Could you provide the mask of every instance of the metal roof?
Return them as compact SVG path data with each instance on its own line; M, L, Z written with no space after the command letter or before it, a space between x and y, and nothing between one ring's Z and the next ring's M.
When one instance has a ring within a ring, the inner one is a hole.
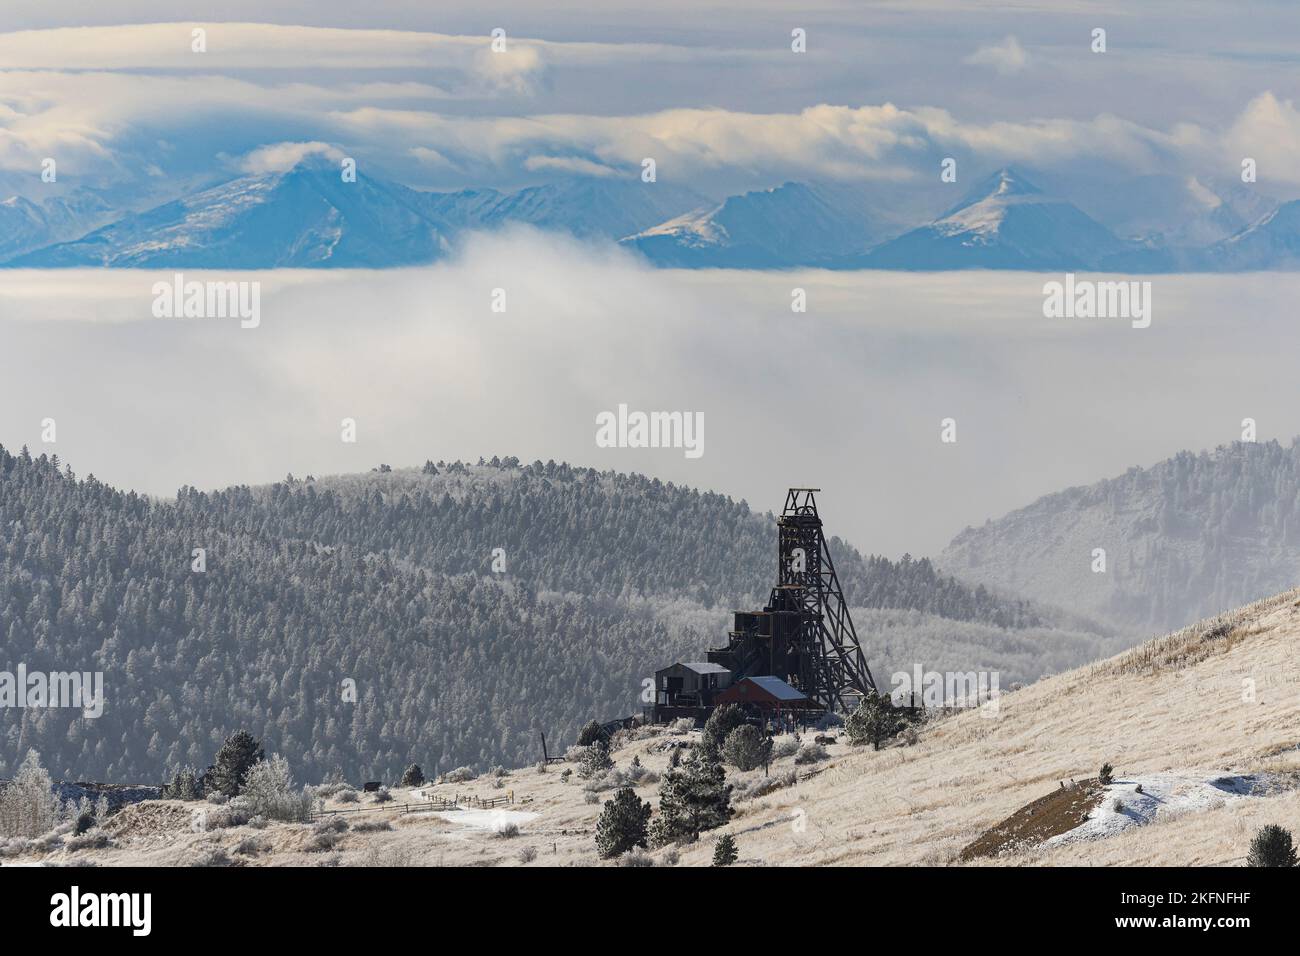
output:
M807 696L797 690L784 681L774 676L752 676L742 679L752 682L776 699L786 701L805 700Z
M697 673L703 674L718 673L729 673L729 669L719 664L708 662L681 662L681 666L688 668Z

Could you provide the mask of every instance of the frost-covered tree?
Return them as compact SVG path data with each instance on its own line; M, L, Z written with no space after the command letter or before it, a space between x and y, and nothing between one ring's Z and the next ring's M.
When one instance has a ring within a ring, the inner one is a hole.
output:
M752 724L745 724L732 730L725 739L722 750L722 756L727 763L742 771L753 770L770 762L773 748L773 741Z
M52 787L50 776L41 763L39 754L34 750L29 750L13 779L0 790L0 835L9 838L32 838L47 832L60 822L62 806Z

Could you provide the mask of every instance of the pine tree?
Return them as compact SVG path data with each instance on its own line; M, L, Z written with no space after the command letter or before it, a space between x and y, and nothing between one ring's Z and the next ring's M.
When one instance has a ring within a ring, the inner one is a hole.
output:
M1297 867L1297 857L1291 832L1277 825L1271 824L1263 827L1252 840L1247 857L1247 865L1251 867Z
M600 740L606 740L607 736L604 731L599 722L593 719L581 729L577 741L577 745L581 747L586 747Z
M598 740L586 748L579 760L578 774L581 778L587 779L601 775L614 767L614 762L610 756L608 744L602 740Z
M208 779L209 788L233 797L240 793L248 773L254 765L264 760L265 755L261 745L248 731L240 730L229 736L219 751Z
M727 736L734 729L746 723L746 715L740 706L733 704L724 704L714 709L705 724L703 731L703 739L706 746L720 752Z
M421 768L418 764L412 763L406 770L401 779L401 786L408 787L417 787L424 784L425 778Z
M723 744L722 753L725 761L743 772L753 770L770 762L773 745L772 740L752 724L746 724L732 730L727 736Z
M738 852L734 837L730 834L725 834L720 837L715 845L713 854L712 865L716 867L730 866L738 860Z
M867 694L862 700L858 708L846 718L844 727L851 743L858 745L870 741L873 745L873 749L878 750L882 741L892 737L902 729L902 718L886 696L878 694Z
M614 798L604 804L596 829L596 844L599 856L604 859L618 856L637 846L644 848L647 844L647 825L652 811L649 803L640 799L629 786L618 790Z
M657 847L676 842L694 842L701 832L724 825L731 818L730 795L733 787L725 783L725 770L706 749L694 749L680 768L667 772L660 790L660 814L652 826L652 840Z

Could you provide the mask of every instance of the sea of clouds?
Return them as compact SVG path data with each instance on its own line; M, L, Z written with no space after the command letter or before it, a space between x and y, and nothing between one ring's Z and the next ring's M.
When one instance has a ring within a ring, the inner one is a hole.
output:
M1135 330L1127 319L1048 319L1043 316L1043 284L1061 276L1016 273L684 272L651 270L619 250L521 229L476 237L453 259L433 267L387 271L186 273L186 278L261 282L261 323L244 329L237 318L154 319L152 287L174 273L94 270L6 273L0 288L0 444L56 453L80 474L165 497L186 483L204 489L423 462L509 455L644 473L746 499L758 511L779 508L787 485L819 486L830 529L865 550L893 555L937 553L957 531L1069 486L1095 481L1187 449L1200 450L1240 438L1242 418L1256 418L1260 440L1300 435L1300 406L1294 364L1300 333L1291 305L1300 289L1299 275L1154 276L1151 327ZM681 450L597 447L596 416L624 402L633 410L704 413L704 455L692 460ZM357 443L339 440L343 418L357 420ZM939 441L944 418L956 419L956 444ZM57 443L41 443L43 418L56 421ZM790 310L794 288L807 291L808 312ZM505 289L506 312L492 312L493 289Z

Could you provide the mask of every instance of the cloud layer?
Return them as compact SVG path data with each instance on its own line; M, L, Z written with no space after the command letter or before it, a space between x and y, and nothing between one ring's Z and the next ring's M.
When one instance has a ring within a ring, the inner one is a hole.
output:
M960 529L1071 485L1090 482L1177 452L1236 440L1244 416L1258 420L1261 440L1300 434L1291 367L1300 339L1292 311L1300 276L1156 277L1152 327L1135 331L1126 320L1047 320L1042 314L1044 276L1020 274L678 273L647 270L617 251L523 231L477 239L459 259L437 267L387 272L241 274L263 282L261 327L241 330L238 320L155 320L151 311L153 272L13 274L0 289L0 442L56 452L80 473L166 496L185 483L206 487L422 462L426 459L513 455L646 473L743 497L759 509L775 506L787 484L823 486L836 531L865 548L892 554L936 552ZM597 448L596 415L623 403L634 409L704 413L704 457L691 461L679 450ZM58 446L40 446L40 421L50 416L58 422ZM340 420L357 419L358 444L339 441ZM940 443L940 421L957 418L957 444ZM808 313L789 311L793 287L807 290ZM495 288L507 290L507 312L490 310Z

